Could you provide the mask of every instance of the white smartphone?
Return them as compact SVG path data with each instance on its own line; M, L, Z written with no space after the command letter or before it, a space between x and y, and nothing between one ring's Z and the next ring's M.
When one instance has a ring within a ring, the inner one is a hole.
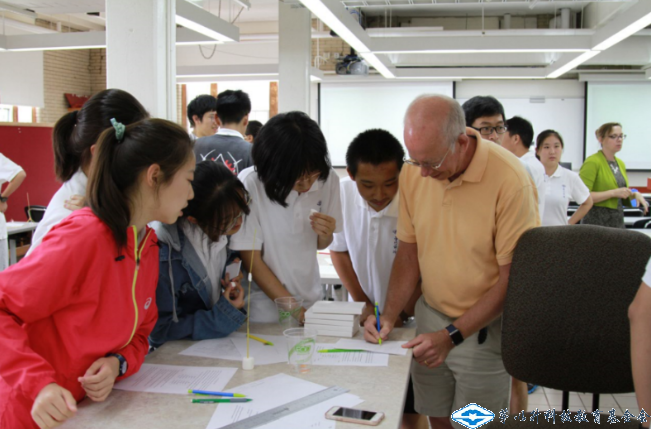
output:
M377 426L384 418L384 413L380 412L371 411L348 408L338 406L334 406L325 415L326 419L360 424L373 426Z
M229 275L229 279L233 279L238 276L239 276L241 267L241 261L237 261L239 262L234 262L227 266L225 272Z

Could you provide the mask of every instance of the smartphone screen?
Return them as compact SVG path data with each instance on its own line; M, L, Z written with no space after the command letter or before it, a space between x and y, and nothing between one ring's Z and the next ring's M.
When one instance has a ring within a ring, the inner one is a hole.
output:
M227 266L226 269L226 273L229 274L229 278L232 279L236 277L240 274L241 265L241 261L237 261L239 262L234 262Z
M337 411L332 414L335 416L350 418L354 419L370 421L377 413L375 412L348 408L340 407Z

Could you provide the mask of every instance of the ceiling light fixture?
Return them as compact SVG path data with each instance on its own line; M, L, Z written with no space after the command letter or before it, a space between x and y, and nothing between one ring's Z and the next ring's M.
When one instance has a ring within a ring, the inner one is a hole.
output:
M568 62L568 63L547 75L547 78L555 78L559 77L582 64L600 53L600 51L596 51L592 50L584 53L578 56L574 59Z
M239 28L193 4L185 0L176 0L176 22L177 24L221 42L232 42L239 41Z

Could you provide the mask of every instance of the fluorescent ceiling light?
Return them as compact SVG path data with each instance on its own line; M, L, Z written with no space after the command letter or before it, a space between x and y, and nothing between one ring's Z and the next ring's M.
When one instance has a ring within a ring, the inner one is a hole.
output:
M6 10L12 12L35 19L37 18L37 14L29 10L22 8L17 7L11 4L7 3L3 1L0 1L0 10Z
M5 42L4 46L6 50L15 51L63 50L80 49L88 49L101 48L106 46L106 32L72 32L70 33L44 34L5 36Z
M563 66L552 72L546 78L556 78L566 73L592 58L600 53L600 51L589 51L580 55Z
M370 51L369 47L352 32L321 0L300 0L303 5L307 8L341 38L359 53ZM338 7L344 7L339 4L338 3Z
M177 75L176 78L209 78L214 77L212 78L235 77L254 77L252 76L261 77L277 77L279 73L235 73L231 74L208 74L186 75Z
M482 49L456 49L452 50L410 50L390 51L374 50L373 53L378 54L460 54L493 53L536 53L559 52L575 53L588 51L590 49Z
M602 51L607 49L643 29L650 25L651 25L651 13L648 13L629 25L597 45L592 49L598 51Z
M370 52L369 52L359 54L385 78L395 78L395 76L386 66L375 54Z
M176 0L176 23L182 26L221 42L230 42L239 41L239 28L221 19L207 11L184 0Z
M435 77L396 77L396 79L407 80L443 80L447 81L452 80L500 80L525 79L523 80L532 79L544 79L544 76L437 76Z

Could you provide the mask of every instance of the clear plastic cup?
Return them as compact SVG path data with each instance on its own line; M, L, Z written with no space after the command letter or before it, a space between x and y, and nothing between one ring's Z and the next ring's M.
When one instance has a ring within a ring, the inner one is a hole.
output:
M293 366L295 371L302 374L308 373L311 368L313 356L316 350L317 330L310 328L291 328L284 331L283 333L287 341L288 349L288 363Z
M279 323L283 329L287 329L301 326L298 319L303 305L303 299L299 297L282 297L275 299L276 308L278 309Z

